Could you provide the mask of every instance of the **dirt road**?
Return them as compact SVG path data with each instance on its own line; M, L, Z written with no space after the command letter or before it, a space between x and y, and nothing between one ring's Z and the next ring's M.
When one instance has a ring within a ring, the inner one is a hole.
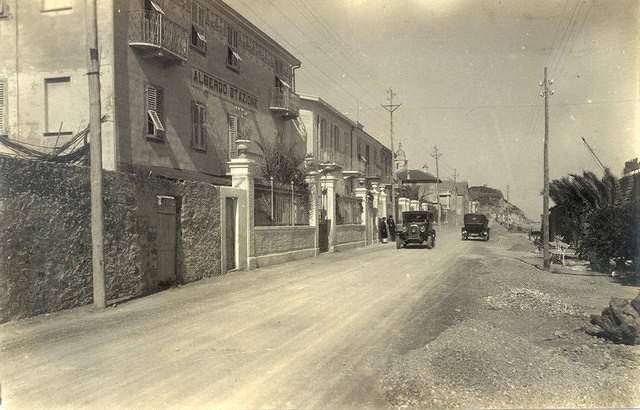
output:
M199 407L244 408L267 407L388 407L378 383L392 354L419 347L448 327L448 316L436 314L438 310L450 311L451 298L463 297L464 272L454 270L456 259L474 249L495 247L497 242L461 241L456 233L440 233L436 249L397 249L391 244L318 257L250 272L241 272L167 291L99 312L87 308L5 325L0 329L2 393L7 408L60 407L122 408Z

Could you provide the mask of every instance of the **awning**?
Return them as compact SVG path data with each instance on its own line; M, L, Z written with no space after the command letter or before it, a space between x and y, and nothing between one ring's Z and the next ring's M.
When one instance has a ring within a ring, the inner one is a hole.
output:
M148 0L154 10L159 13L163 15L165 14L161 7L155 2L152 0Z
M155 128L160 131L165 131L164 127L156 111L152 110L148 110L148 113L152 121Z
M206 37L197 29L196 28L196 33L199 40L206 43Z
M288 83L283 80L279 78L278 77L279 82L286 87L290 89L292 88Z

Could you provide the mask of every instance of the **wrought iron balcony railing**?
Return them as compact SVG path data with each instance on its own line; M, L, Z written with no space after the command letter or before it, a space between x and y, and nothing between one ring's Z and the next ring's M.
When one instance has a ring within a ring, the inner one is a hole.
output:
M341 152L337 152L330 149L324 148L319 151L317 157L320 163L331 163L336 164L346 170L350 169L350 159L348 155Z
M274 87L271 89L270 110L285 117L297 117L299 114L299 97L287 87Z
M189 31L157 11L145 10L131 13L130 17L129 38L129 45L136 48L149 55L170 62L186 61L188 57L189 39Z

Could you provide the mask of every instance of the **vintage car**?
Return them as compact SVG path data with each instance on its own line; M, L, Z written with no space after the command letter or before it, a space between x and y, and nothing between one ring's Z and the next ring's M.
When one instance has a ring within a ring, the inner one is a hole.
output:
M431 212L423 211L408 211L402 213L402 224L396 235L396 246L399 249L409 244L425 244L428 249L435 247L435 241L436 233L432 226L433 220L433 215Z
M482 238L483 240L488 241L489 239L490 228L488 226L488 219L485 215L479 214L464 214L464 227L461 228L461 232L462 240L466 240L472 237Z

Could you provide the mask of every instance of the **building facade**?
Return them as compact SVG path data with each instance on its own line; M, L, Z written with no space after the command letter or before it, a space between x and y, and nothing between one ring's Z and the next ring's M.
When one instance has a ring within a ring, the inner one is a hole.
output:
M345 191L354 190L356 177L363 177L380 182L385 185L391 183L392 165L392 157L390 149L366 132L361 124L353 121L329 104L320 98L306 95L300 95L300 121L304 129L303 134L306 140L307 155L319 164L335 165L341 168L346 180Z
M139 167L148 167L160 173L164 170L180 170L222 179L227 173L227 161L237 155L236 148L238 138L251 140L248 156L259 161L270 147L280 144L297 147L299 155L304 155L305 147L295 124L300 103L295 92L295 72L301 62L243 17L220 0L98 0L98 28L103 128L103 162L106 169L127 171ZM46 0L38 1L0 0L0 37L4 50L0 57L0 95L4 94L0 111L0 132L13 141L50 150L63 144L87 126L89 111L86 61L85 2L81 0Z

